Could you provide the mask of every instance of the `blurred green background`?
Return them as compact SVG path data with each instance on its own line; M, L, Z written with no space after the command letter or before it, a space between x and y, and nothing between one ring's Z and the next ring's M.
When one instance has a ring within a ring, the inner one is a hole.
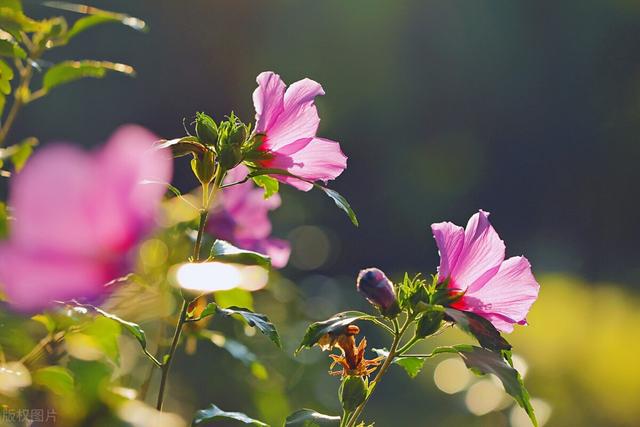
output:
M88 2L92 5L141 17L152 27L147 35L112 26L99 27L55 54L63 58L99 58L132 64L139 74L135 80L117 76L98 81L82 81L58 90L23 112L13 132L13 138L34 135L44 141L67 140L90 146L104 140L120 123L141 123L167 139L183 135L182 121L203 110L218 118L233 109L244 121L252 121L254 77L263 70L275 70L289 83L307 76L322 83L328 95L318 101L322 121L320 135L339 141L349 158L348 169L331 185L347 197L359 216L361 227L356 229L323 195L283 189L283 207L274 213L275 235L292 240L294 252L289 266L273 279L269 291L256 294L256 310L267 313L283 331L286 352L275 351L263 338L241 338L267 367L268 379L261 379L218 349L201 344L193 357L180 353L174 367L171 397L166 407L188 418L192 410L214 402L226 410L241 410L277 425L292 410L303 406L337 414L337 379L326 375L329 359L315 349L294 359L292 353L307 323L353 307L368 308L355 294L354 279L359 269L376 265L398 279L404 271L435 273L437 254L428 226L446 219L462 225L479 208L492 212L492 222L507 244L508 255L527 255L542 286L539 301L533 306L529 326L512 334L515 352L527 367L525 380L542 420L549 426L640 426L639 295L640 224L637 220L640 146L640 3L632 0L581 0L554 2L493 0L383 1L378 0L322 1L115 0ZM443 359L429 361L416 381L394 368L366 410L377 426L521 426L528 425L490 380L470 379L452 363L438 365ZM195 186L186 162L178 162L175 184L186 191ZM38 18L50 15L52 10L27 2L27 11ZM368 339L372 348L389 345L373 332ZM447 332L439 341L451 342L467 338Z

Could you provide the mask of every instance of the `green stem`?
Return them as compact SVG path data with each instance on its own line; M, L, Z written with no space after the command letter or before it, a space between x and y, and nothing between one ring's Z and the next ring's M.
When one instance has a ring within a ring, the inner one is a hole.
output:
M409 317L401 328L396 318L393 320L394 324L394 336L389 353L379 370L376 376L370 385L370 391L362 404L354 411L352 416L346 425L346 427L355 427L359 418L377 386L393 361L397 354L397 348L406 330L411 323Z
M156 406L157 410L162 411L164 401L164 397L169 373L173 358L178 345L184 323L187 313L188 305L187 301L183 298L182 306L174 334L169 352L165 357L161 367L162 373L160 386Z
M30 100L24 98L29 91L29 87L33 76L33 67L29 61L28 61L25 67L20 66L18 69L20 77L19 83L14 92L14 101L10 110L0 129L0 146L3 145L8 134L15 121L20 110ZM40 52L32 52L32 59L39 57Z
M156 406L157 410L162 411L168 378L172 362L179 343L183 327L187 320L188 308L190 304L182 297L182 305L170 348L168 353L164 358L160 366L162 373ZM218 167L210 194L207 183L202 185L203 197L203 205L201 209L197 235L193 250L192 258L192 262L198 262L200 258L201 247L210 205L221 185L225 172L221 167Z
M421 338L414 336L403 346L399 349L398 349L396 354L401 355L415 345Z

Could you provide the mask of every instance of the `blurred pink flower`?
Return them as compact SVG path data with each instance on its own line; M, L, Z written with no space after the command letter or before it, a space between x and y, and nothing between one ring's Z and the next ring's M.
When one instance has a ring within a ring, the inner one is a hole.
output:
M293 174L310 181L326 181L336 178L346 167L346 158L337 142L317 137L316 134L320 120L314 102L315 96L324 95L323 87L313 80L304 79L294 83L287 88L280 76L272 72L263 72L257 77L258 87L253 94L253 100L256 112L256 131L267 135L260 149L268 152L273 156L269 159L261 162L262 167L284 169ZM310 183L282 175L275 175L274 177L301 190L308 191L313 187Z
M515 324L526 324L526 316L538 295L539 287L531 271L531 267L527 259L521 256L505 259L505 245L489 222L488 213L481 210L471 217L465 229L450 222L435 223L431 226L440 254L440 265L438 271L438 279L440 283L448 279L448 287L453 291L465 293L459 300L452 304L454 308L475 313L487 319L498 329L504 332L512 332Z
M158 138L142 127L130 125L118 128L105 146L94 152L89 153L68 144L53 144L39 150L29 161L23 171L11 179L9 204L15 220L12 224L9 240L0 244L0 284L10 303L18 309L28 311L44 308L56 300L97 297L104 292L106 283L127 273L127 254L154 225L155 216L166 187L159 184L142 185L142 181L169 182L172 174L172 159L169 151L153 149L152 145Z
M281 201L278 193L264 200L263 190L257 187L250 180L244 183L225 188L217 195L216 202L211 211L207 225L207 231L216 238L225 240L240 248L257 252L270 256L273 267L282 268L287 264L291 250L288 241L269 237L272 229L271 223L268 217L268 212L280 206ZM246 177L248 170L245 166L239 165L228 173L225 179L225 183L231 183L240 181Z

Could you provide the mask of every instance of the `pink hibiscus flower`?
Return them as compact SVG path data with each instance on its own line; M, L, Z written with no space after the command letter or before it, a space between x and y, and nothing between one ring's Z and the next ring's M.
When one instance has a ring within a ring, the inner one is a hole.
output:
M271 159L260 161L261 167L282 169L309 181L327 181L336 178L346 167L346 158L337 142L317 137L316 134L320 120L314 102L315 96L324 95L323 87L313 80L304 79L294 83L287 89L280 76L272 72L263 72L257 77L258 87L253 94L253 100L256 112L256 131L266 136L260 149L270 153ZM313 187L310 183L287 176L275 175L277 179L307 192Z
M170 182L172 171L172 158L170 152L152 148L153 144L158 138L144 128L130 125L119 128L103 148L91 153L66 144L53 144L38 151L29 161L23 171L11 179L9 205L13 209L10 239L0 244L0 284L11 305L20 310L31 311L46 307L54 301L78 298L93 298L104 292L106 283L127 273L127 254L153 226L158 208L166 187L158 184L142 185L143 180Z
M505 245L489 222L488 213L481 210L471 217L465 229L450 222L435 223L431 226L440 254L440 265L438 271L438 279L440 283L448 279L448 289L465 294L451 306L460 310L475 313L487 319L499 330L506 332L512 332L515 324L526 324L526 316L538 295L539 287L531 271L531 267L527 259L521 256L505 259Z
M280 206L281 201L278 193L264 200L263 190L257 187L250 181L225 188L218 195L207 224L207 231L215 237L228 241L238 247L267 255L271 258L272 265L277 268L283 267L287 264L291 250L289 243L283 240L269 237L272 229L271 223L268 217L268 212ZM229 172L225 179L225 183L237 182L245 178L249 170L241 164Z

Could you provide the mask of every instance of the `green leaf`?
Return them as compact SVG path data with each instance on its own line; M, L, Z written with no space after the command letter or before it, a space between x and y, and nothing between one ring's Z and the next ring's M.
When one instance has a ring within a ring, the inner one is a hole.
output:
M247 265L257 265L267 269L271 269L271 261L269 257L259 253L238 248L226 241L217 239L213 244L210 255L213 260L217 261L240 264Z
M0 239L5 239L8 235L9 224L8 223L9 218L6 204L4 202L0 202Z
M237 315L244 319L250 326L256 328L265 335L275 344L281 348L282 346L279 335L275 327L265 314L256 313L248 309L234 306L226 308L222 308L214 303L209 303L197 318L187 318L188 322L198 321L204 318L215 314L227 317L234 315Z
M107 72L112 71L131 76L135 76L135 70L131 66L123 64L105 61L83 60L81 61L65 61L57 64L50 68L45 74L43 80L43 90L48 91L58 86L72 82L84 78L102 78L106 76Z
M322 414L310 409L301 409L287 416L285 423L285 427L338 427L340 423L340 416L331 416Z
M395 357L392 363L402 367L406 372L412 379L416 377L424 367L425 357L409 356L403 356L399 357ZM389 353L386 349L371 349L379 356L388 357Z
M78 304L79 308L89 309L117 323L126 329L139 343L145 355L157 365L160 366L160 362L152 355L148 352L147 347L146 335L143 329L138 324L124 320L117 316L92 305L82 304Z
M520 374L503 359L500 354L479 347L467 345L457 345L450 347L440 347L434 350L432 354L449 353L456 353L460 355L468 369L479 375L492 374L498 377L501 381L507 393L513 397L516 401L528 414L534 426L538 426L533 409L530 402L530 397L524 385Z
M279 192L279 182L274 178L267 175L263 175L259 176L251 177L255 184L264 189L264 198L266 199Z
M33 152L33 147L38 144L38 139L31 137L24 140L15 146L16 148L15 152L11 156L11 160L14 165L16 172L20 172Z
M35 370L32 374L33 383L47 388L57 395L62 396L68 395L72 393L74 389L74 379L71 372L66 368L59 366L49 366Z
M446 308L445 311L447 317L453 321L462 330L476 338L482 347L499 353L504 350L509 351L512 347L500 334L490 321L474 313L465 312L451 308Z
M252 178L259 176L270 175L279 175L292 177L311 184L315 187L321 190L334 201L337 206L347 214L354 225L358 227L359 223L355 213L346 199L336 191L328 188L316 183L297 176L283 169L278 169L269 168L265 169L254 169L248 176Z
M239 361L245 366L250 369L253 375L259 379L267 379L268 376L266 368L263 364L259 362L258 357L245 345L239 341L226 337L220 333L208 330L199 331L199 336L209 341L218 347L226 351L235 359Z
M322 186L317 184L314 184L315 187L320 189L335 202L336 205L347 214L354 226L359 226L359 222L357 218L355 213L346 199L336 191Z
M197 137L189 136L164 141L158 145L158 149L171 148L174 157L181 157L190 154L195 154L202 155L207 149L198 139Z
M253 310L253 297L251 292L240 288L229 289L231 290L216 291L214 294L214 298L219 307L224 308L235 306L244 307Z
M221 420L233 420L252 425L263 427L269 427L269 425L249 417L243 413L237 412L227 412L222 410L212 403L209 408L197 411L194 417L193 426L201 425L206 422Z
M338 334L343 331L345 327L358 320L375 320L374 316L358 311L348 311L339 313L324 321L314 323L309 326L299 346L295 352L297 354L306 347L310 348L318 342L323 337L328 334Z
M119 23L135 30L144 32L148 31L148 26L144 21L126 14L118 13L104 10L94 7L85 5L60 1L47 1L42 4L52 8L63 10L84 14L89 16L81 18L75 22L67 35L67 39L70 39L82 32L97 25L108 23Z
M237 315L241 316L251 326L256 328L265 335L275 344L280 348L282 348L282 344L278 333L274 325L265 315L254 312L245 308L238 307L220 308L218 306L218 312L226 316Z
M2 60L0 60L0 93L4 95L9 95L12 90L10 81L14 78L14 73L12 68L8 64Z
M0 8L8 8L19 12L23 11L22 3L21 0L0 0Z
M13 58L18 58L22 59L26 58L26 52L18 44L13 41L0 39L0 56L8 57Z
M30 18L23 13L21 4L19 2L3 0L4 1L0 1L0 28L16 37L18 36L21 31L24 32L31 33L42 29L42 23L39 22Z

